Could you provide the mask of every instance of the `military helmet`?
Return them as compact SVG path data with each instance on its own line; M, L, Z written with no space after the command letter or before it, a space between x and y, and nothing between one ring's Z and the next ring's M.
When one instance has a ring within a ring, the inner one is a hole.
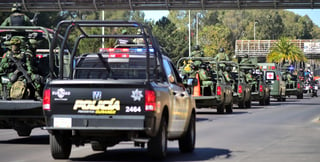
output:
M200 46L199 45L195 45L194 48L194 50L200 50Z
M14 12L21 12L22 8L21 4L19 3L14 3L12 8L11 11Z
M16 36L15 36L11 38L10 43L12 45L21 45L23 41L20 37Z
M233 69L229 66L226 66L225 70L228 72L231 72L232 70Z
M224 48L221 47L219 50L219 52L224 52Z

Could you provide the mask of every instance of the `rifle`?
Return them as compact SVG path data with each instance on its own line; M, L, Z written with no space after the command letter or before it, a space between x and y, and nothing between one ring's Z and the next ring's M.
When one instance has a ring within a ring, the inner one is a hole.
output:
M11 54L8 54L8 58L14 62L14 63L17 67L20 72L22 72L23 76L26 78L27 82L27 83L31 84L31 85L34 89L35 91L36 89L36 88L32 81L32 80L25 69L24 68L21 63L21 62L12 57Z

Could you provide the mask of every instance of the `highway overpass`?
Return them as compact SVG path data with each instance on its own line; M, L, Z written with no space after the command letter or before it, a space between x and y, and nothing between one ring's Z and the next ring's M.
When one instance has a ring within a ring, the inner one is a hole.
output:
M80 10L112 10L116 9L137 10L199 10L222 9L320 9L320 0L0 0L0 11L10 11L13 3L22 3L24 11L47 11Z

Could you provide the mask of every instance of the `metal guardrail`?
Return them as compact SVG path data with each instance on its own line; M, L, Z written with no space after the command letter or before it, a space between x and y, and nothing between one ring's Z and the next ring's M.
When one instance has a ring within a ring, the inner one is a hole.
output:
M215 9L313 9L320 8L320 0L13 0L0 0L0 11L10 11L13 3L21 3L25 11L48 11L81 10L112 10L116 9L137 10L175 10L194 9L198 10Z

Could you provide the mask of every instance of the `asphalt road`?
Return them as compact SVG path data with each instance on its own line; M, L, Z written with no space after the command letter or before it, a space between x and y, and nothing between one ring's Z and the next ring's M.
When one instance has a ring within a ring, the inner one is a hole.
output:
M178 150L178 143L175 141L169 143L168 155L165 161L188 161L241 162L281 162L285 161L296 162L311 162L320 161L320 98L311 98L305 95L305 99L301 100L294 98L290 98L285 102L278 102L272 100L271 105L263 107L254 102L252 109L235 109L233 114L223 115L217 114L215 110L207 109L199 109L197 115L196 132L197 138L195 151L190 154L181 154ZM23 138L17 136L13 130L0 130L0 162L36 162L55 161L51 158L48 134L46 131L39 129L34 129L30 137ZM105 152L94 152L88 144L83 147L73 147L71 155L69 160L58 160L61 161L150 161L147 155L146 149L135 148L131 142L124 142L110 148Z

